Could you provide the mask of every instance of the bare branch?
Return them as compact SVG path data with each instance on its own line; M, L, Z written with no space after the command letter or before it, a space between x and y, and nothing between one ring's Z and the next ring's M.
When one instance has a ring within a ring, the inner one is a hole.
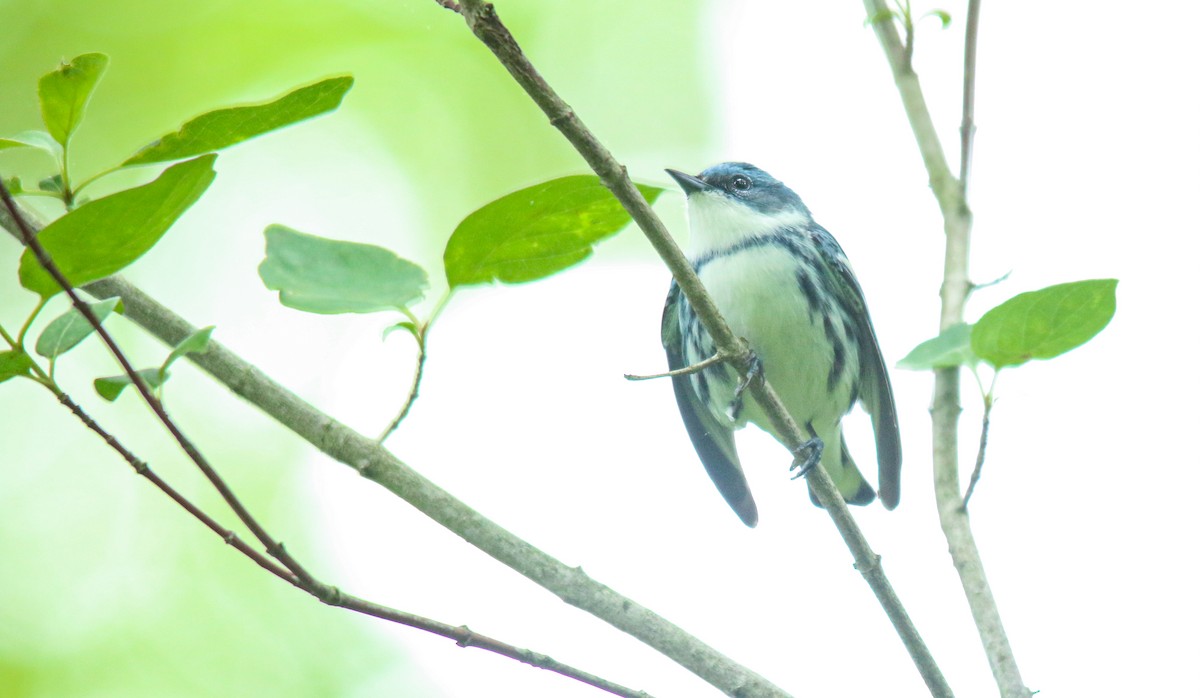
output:
M475 647L571 678L615 695L631 698L651 698L648 694L628 688L562 663L546 655L517 647L488 636L475 633L465 626L453 626L346 594L335 587L322 585L318 588L306 588L294 574L248 544L232 531L224 527L157 475L146 462L138 458L115 437L96 422L66 393L47 385L57 395L59 400L86 426L98 435L142 476L231 546L275 576L310 594L323 603L410 627L453 640L462 648Z
M541 77L497 15L493 5L479 0L463 0L462 14L469 28L493 53L545 114L552 125L562 133L630 214L668 267L721 354L727 356L744 376L751 365L752 354L747 344L732 333L683 254L658 218L628 177L626 170L584 125L576 114ZM873 552L824 468L816 466L808 477L814 493L830 516L854 558L856 567L873 590L926 682L936 695L952 695L936 663L895 593L882 569L879 556ZM752 393L790 449L794 450L807 440L767 381L754 381L751 386ZM695 663L690 660L683 665L699 673Z
M278 560L306 586L316 586L317 582L286 550L281 542L274 540L245 507L229 486L170 417L162 404L142 377L136 370L88 304L82 299L51 258L37 237L36 231L25 218L5 186L0 181L0 197L20 239L34 254L39 264L59 285L69 298L77 311L86 319L120 365L146 403L194 464L198 467L242 522L272 557Z
M716 364L725 362L729 359L719 353L695 364L671 371L655 374L646 375L624 374L625 379L632 381L641 381L686 375L697 373Z
M961 412L958 367L935 370L932 416L934 483L941 525L994 677L1004 698L1027 698L1031 693L1023 683L984 570L963 503L958 474L958 420ZM903 58L903 47L892 23L874 23L874 29L883 48L930 179L930 183L943 216L946 241L939 327L943 330L963 321L966 300L972 287L969 278L969 252L972 215L965 198L966 184L952 176L916 75ZM964 123L973 127L974 82L979 0L969 0L964 72ZM960 161L967 164L962 173L969 176L971 137L963 137ZM885 9L883 0L863 0L869 17Z
M375 603L343 592L336 587L318 581L310 575L297 575L290 567L303 568L285 552L281 543L271 543L267 549L277 559L284 558L293 564L283 567L248 544L234 532L224 527L154 472L146 462L138 458L115 437L101 426L51 380L38 381L50 390L86 426L100 437L142 476L231 546L272 574L327 604L411 627L454 640L461 647L477 647L533 666L551 671L619 696L630 698L651 698L645 692L633 690L553 659L547 655L516 647L485 635L477 634L465 626L453 626ZM35 227L26 220L1 181L0 196L5 206L0 211L0 225L27 244L32 243L39 260L71 296L77 308L84 308L94 329L101 332L102 326L86 304L81 301L37 241ZM129 366L127 359L110 342L110 347L125 366ZM182 337L166 343L173 345L195 332L190 328ZM141 379L135 372L131 372L134 381ZM97 284L116 281L111 278ZM220 480L216 472L210 474Z
M975 465L966 491L963 497L962 504L963 510L967 509L969 501L982 474L982 468L984 464L990 425L990 416L993 404L990 393L985 399L979 443Z
M347 465L409 503L474 546L574 606L639 639L669 657L690 658L703 668L696 673L727 692L750 697L784 697L788 694L645 607L587 576L580 568L568 566L497 525L420 474L374 440L351 429L317 409L214 340L205 354L190 354L186 357L227 387L332 458ZM194 332L195 327L117 275L87 285L85 290L99 298L121 296L125 305L125 316L171 346Z

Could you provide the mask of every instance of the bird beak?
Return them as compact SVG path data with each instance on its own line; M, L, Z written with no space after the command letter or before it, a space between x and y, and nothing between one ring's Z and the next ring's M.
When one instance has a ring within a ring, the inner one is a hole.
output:
M687 196L689 196L694 193L710 189L711 185L696 177L673 169L664 170L677 182Z

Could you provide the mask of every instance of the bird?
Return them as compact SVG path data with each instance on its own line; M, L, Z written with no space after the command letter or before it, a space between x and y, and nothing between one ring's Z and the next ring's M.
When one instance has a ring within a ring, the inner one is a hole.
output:
M888 511L899 505L902 454L893 391L861 287L842 248L827 230L816 223L800 196L765 171L745 162L725 162L708 168L696 176L666 169L686 195L690 239L687 258L734 334L746 340L754 357L752 373L745 379L724 361L690 373L678 372L715 355L717 349L676 281L672 281L663 311L661 332L679 410L698 457L724 499L747 526L756 527L759 514L734 444L734 431L752 423L784 442L755 400L742 401L742 392L758 373L775 389L782 402L809 440L794 452L801 476L819 460L848 504L869 505L877 496L847 450L840 420L860 401L872 420L878 467L879 498ZM810 499L820 505L809 484Z

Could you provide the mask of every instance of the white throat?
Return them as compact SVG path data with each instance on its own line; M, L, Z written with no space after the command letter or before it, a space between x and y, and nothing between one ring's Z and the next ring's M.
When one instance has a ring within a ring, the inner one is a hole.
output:
M804 228L811 225L811 217L800 208L768 214L756 211L724 195L705 192L697 192L688 197L688 212L691 237L688 246L689 256L695 258L711 251L726 248L742 240L767 234L782 227Z

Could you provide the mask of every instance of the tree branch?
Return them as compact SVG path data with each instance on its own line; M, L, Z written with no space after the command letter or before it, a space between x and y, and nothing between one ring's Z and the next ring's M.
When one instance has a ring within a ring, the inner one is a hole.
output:
M731 331L684 255L628 176L626 170L584 125L576 114L543 79L498 17L492 4L476 0L463 0L461 12L469 28L489 48L517 82L543 111L552 125L564 135L629 213L668 267L721 354L728 357L744 376L751 361L750 348ZM874 553L851 515L842 497L823 467L815 467L808 476L816 496L830 516L854 557L855 565L876 595L929 688L936 695L952 695L949 687L883 571L879 556ZM807 440L766 380L751 383L752 393L792 451Z
M782 690L682 630L645 607L590 578L580 568L568 566L490 521L409 467L373 439L352 430L295 395L214 340L205 354L188 354L188 358L227 387L332 458L347 465L404 500L474 546L574 606L639 639L727 693L748 696L788 696ZM127 317L166 343L173 346L195 330L193 326L120 277L114 276L84 287L97 298L122 297Z
M969 503L977 484L981 478L982 470L985 461L990 425L990 417L993 403L990 393L985 399L979 443L975 465L971 475L967 489L962 499L962 509L967 510Z
M372 602L346 593L313 577L257 524L212 466L202 459L198 463L211 481L215 479L227 503L236 503L243 524L248 517L261 532L259 539L271 556L258 552L234 532L224 527L159 476L143 461L122 445L118 439L102 427L51 380L38 380L87 427L98 435L142 476L231 546L267 571L326 604L421 630L454 640L461 647L475 647L550 671L626 698L651 698L645 694L555 660L547 655L520 648L474 632L465 626L454 626ZM88 305L81 300L35 237L39 226L28 221L1 181L0 183L0 227L34 250L41 264L66 290L75 305L97 332L107 333ZM135 382L142 380L109 335L106 343ZM101 298L106 284L124 285L121 279L114 277L85 286L91 294ZM131 286L112 295L121 296L128 313L134 307L125 294L137 291ZM151 404L156 413L174 427L157 398ZM174 340L159 337L172 347L195 332L190 328ZM187 452L195 460L200 452L185 438ZM175 426L171 431L183 437ZM272 557L287 566L277 564Z
M248 544L235 533L221 525L154 472L146 462L138 458L113 435L98 424L65 392L48 386L60 400L85 426L98 435L142 476L232 547L278 578L304 591L323 603L410 627L453 640L462 648L475 647L559 674L625 698L652 698L648 694L628 688L560 662L546 655L517 647L488 636L475 633L465 626L454 626L372 602L340 591L335 587L321 585L328 593L319 596L313 588L306 588L294 574Z
M932 413L934 484L941 525L997 685L1005 698L1026 698L1031 695L1022 680L994 598L984 572L981 559L962 500L958 469L958 419L961 412L958 368L936 370ZM924 98L918 77L903 57L903 47L892 22L875 22L873 26L891 68L896 85L930 179L930 183L943 216L946 241L939 327L943 330L963 321L966 299L971 289L968 270L972 215L965 198L966 185L952 176ZM961 158L963 176L969 175L973 125L974 83L979 7L979 0L969 0L964 69L964 127ZM886 7L883 0L863 0L868 16L875 16Z
M5 186L0 181L0 197L20 241L33 252L39 264L63 290L75 308L91 326L121 366L145 402L193 463L198 467L242 522L272 557L280 561L302 584L316 586L318 582L286 550L282 543L273 539L265 529L250 513L228 485L169 415L144 379L136 370L88 304L82 300L71 282L66 278L41 244L33 227L25 218Z

